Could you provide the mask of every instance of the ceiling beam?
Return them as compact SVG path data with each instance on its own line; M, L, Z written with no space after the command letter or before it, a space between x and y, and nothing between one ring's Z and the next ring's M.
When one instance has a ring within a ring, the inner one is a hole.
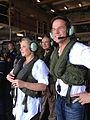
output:
M35 5L48 4L46 3L58 2L59 0L46 0L39 2L35 3ZM66 2L71 0L60 0L60 3L61 2Z
M72 0L46 0L39 2L35 3L35 5L41 5L49 3L52 3L54 5L66 3L71 2L80 2L81 0L74 0L76 1ZM86 2L90 2L90 0L85 0ZM83 0L82 0L82 2L85 1Z
M2 1L8 2L8 0L0 0L0 2L4 2Z

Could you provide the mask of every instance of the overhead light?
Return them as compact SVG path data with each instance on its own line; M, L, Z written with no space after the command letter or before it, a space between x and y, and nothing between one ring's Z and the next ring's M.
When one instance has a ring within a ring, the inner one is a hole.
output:
M30 17L34 17L34 14L30 14Z
M25 36L23 34L19 33L17 33L17 36L21 37Z
M0 29L4 28L2 27L4 26L0 26Z
M82 7L82 3L79 3L78 6L81 7Z
M54 9L50 9L52 10L50 11L54 13L56 11Z
M40 2L40 0L37 0L37 2Z
M78 42L80 39L81 38L77 38Z
M38 37L38 39L42 40L42 37Z
M69 8L66 6L64 6L64 9L67 10Z

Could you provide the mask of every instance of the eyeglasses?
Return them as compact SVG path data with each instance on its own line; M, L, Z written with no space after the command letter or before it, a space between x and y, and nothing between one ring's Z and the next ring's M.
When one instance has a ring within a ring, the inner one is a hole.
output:
M65 26L61 26L57 28L51 28L53 29L50 31L55 32L58 31L56 30L60 31L64 30Z
M49 41L42 41L42 43L49 43Z

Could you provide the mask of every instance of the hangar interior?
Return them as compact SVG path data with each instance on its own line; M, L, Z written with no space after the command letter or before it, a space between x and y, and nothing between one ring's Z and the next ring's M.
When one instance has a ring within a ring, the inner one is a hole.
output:
M78 40L83 41L89 41L90 39L90 0L21 0L0 0L0 46L7 44L8 41L11 41L18 42L21 36L33 36L35 40L39 40L40 41L43 35L48 34L49 34L50 30L50 21L53 16L58 15L64 15L68 17L71 21L75 28L75 35L76 35Z
M90 42L90 0L0 0L0 50L4 49L2 50L5 52L6 52L8 48L7 47L8 42L13 41L17 47L17 45L21 37L26 36L32 37L36 40L40 42L43 36L47 34L48 35L49 35L50 29L50 22L53 17L57 15L64 15L68 17L71 21L75 29L75 34L77 38L77 40L84 42L86 45L89 40ZM90 88L90 84L89 82L89 86ZM90 105L89 108L90 110Z

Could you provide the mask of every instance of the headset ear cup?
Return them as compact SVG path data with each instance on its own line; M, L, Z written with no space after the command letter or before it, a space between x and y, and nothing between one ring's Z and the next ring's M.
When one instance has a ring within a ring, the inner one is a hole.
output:
M51 31L50 34L50 38L53 39L53 36Z
M53 40L51 40L50 44L52 47L54 43Z
M69 36L72 36L74 32L74 26L71 26L70 30L69 28Z
M42 42L40 42L40 46L42 47Z
M38 47L36 43L35 42L31 42L30 45L30 50L33 52L37 51Z

